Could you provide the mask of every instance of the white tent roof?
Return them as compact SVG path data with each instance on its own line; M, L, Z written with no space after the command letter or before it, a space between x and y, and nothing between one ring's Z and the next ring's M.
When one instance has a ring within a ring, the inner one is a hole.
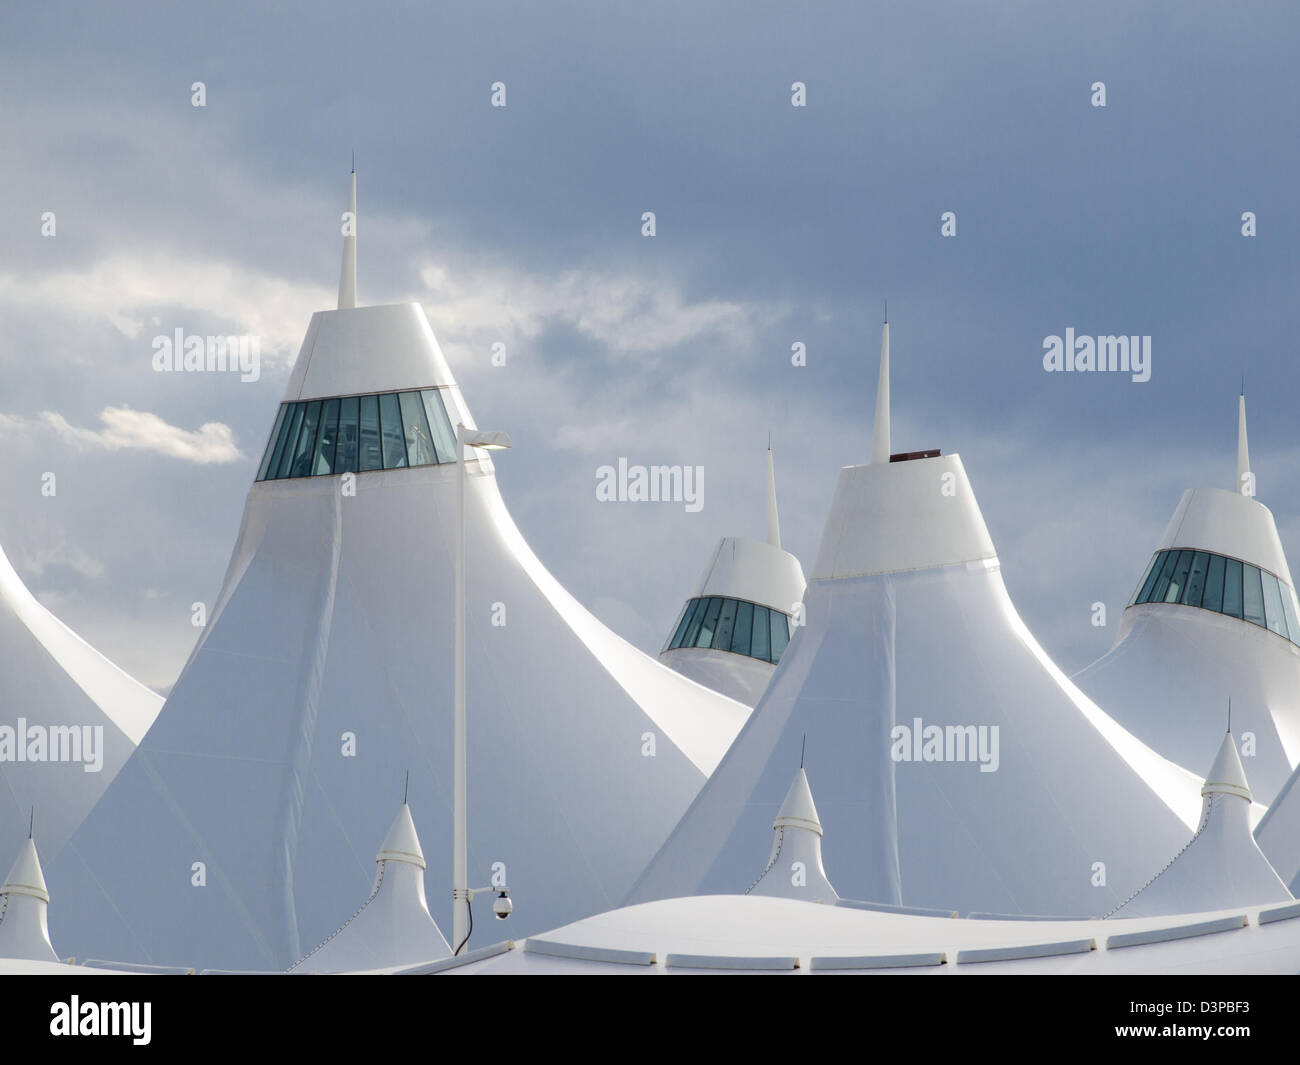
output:
M788 615L801 600L806 586L801 566L795 556L766 542L736 537L723 537L718 543L693 591L693 597L723 596L747 600L780 610Z
M696 599L713 596L758 604L790 616L802 599L806 584L799 560L781 547L772 450L767 450L767 542L735 537L722 537L676 621L660 658L664 664L702 684L753 707L766 689L776 665L751 655L715 647L686 646L672 647L678 629Z
M164 700L130 677L85 642L37 601L0 549L0 700L6 708L0 714L0 775L0 853L15 853L26 836L31 808L38 809L46 855L54 855L89 812L157 716ZM25 761L26 753L43 752L43 761ZM59 746L59 760L54 760L54 744ZM69 730L76 730L75 745Z
M1240 618L1196 606L1159 602L1132 604L1123 612L1112 649L1072 679L1125 727L1165 757L1190 770L1197 770L1208 738L1222 730L1223 708L1231 698L1236 733L1247 745L1251 779L1256 799L1268 806L1300 761L1300 642ZM1290 571L1272 513L1262 504L1241 492L1201 487L1185 492L1158 544L1156 553L1176 548L1209 552L1256 566L1278 578L1280 592L1298 613ZM1248 465L1243 405L1239 430L1239 465Z
M1176 857L1145 886L1114 912L1117 917L1130 917L1225 909L1234 906L1255 905L1292 900L1292 896L1258 847L1249 827L1250 790L1232 733L1226 733L1202 789L1203 809L1198 831Z
M806 733L809 759L818 769L821 822L837 842L835 888L848 897L880 902L1021 914L1102 913L1128 897L1161 854L1177 847L1195 822L1199 780L1155 754L1118 726L1066 679L1025 628L1007 594L993 545L958 455L850 466L841 471L805 599L806 625L797 630L766 693L718 768L628 897L628 903L698 893L743 891L755 853L787 788L790 759ZM1105 858L1105 885L1096 888L1094 863Z
M802 600L806 584L801 567L795 556L767 542L735 537L724 537L719 542L683 610L689 609L695 599L714 596L756 603L790 615ZM709 647L687 646L675 648L667 646L660 656L662 662L683 675L750 706L757 703L775 671L775 664L751 656ZM679 614L669 635L670 644L683 615Z
M682 975L726 971L771 975L804 975L822 972L872 972L902 975L1085 974L1126 973L1293 974L1300 965L1300 921L1284 907L1247 907L1209 913L1112 920L990 920L929 916L749 895L710 895L668 899L619 909L482 953L478 958L445 962L438 966L447 975L504 974Z
M457 387L422 308L417 302L399 304L315 312L311 320L283 398L286 402L319 398L437 387ZM462 403L461 417L469 416Z
M411 768L411 803L430 813L426 835L434 884L449 885L456 466L445 464L359 473L354 496L343 495L337 475L259 481L251 487L227 575L203 635L150 735L50 874L68 905L57 912L55 932L79 954L237 969L284 968L327 935L369 881L368 857L353 847L385 813L382 786ZM490 460L467 464L469 865L471 878L487 878L494 862L506 863L520 933L614 905L671 829L738 730L749 709L682 677L614 635L560 586L528 547L501 499ZM474 425L418 304L323 312L314 316L286 398L438 386L452 420ZM207 888L190 887L194 862L204 863ZM450 890L436 897L434 913L450 910Z
M47 919L47 909L50 898L34 842L30 837L23 841L14 864L0 888L0 958L55 962L59 961L50 942Z
M772 850L766 868L747 894L773 896L819 902L836 902L838 897L826 874L822 861L821 844L823 833L805 771L800 767L773 823L774 838Z
M1006 593L990 539L959 458L951 456L842 470L805 603L806 626L798 630L766 694L713 777L629 897L630 902L705 891L742 891L754 852L788 784L784 766L806 732L809 752L823 782L818 803L823 822L838 842L835 887L852 898L1011 913L1100 913L1122 901L1195 823L1197 780L1136 742L1066 680L1028 632ZM982 772L975 751L982 734L990 751L997 736L997 768ZM1093 888L1089 872L1101 854L1107 857L1107 887ZM923 739L937 726L942 760L927 760ZM894 760L900 726L908 735L904 760Z
M291 973L327 973L386 968L451 957L451 949L428 910L424 886L425 861L408 805L403 803L376 857L377 871L371 894L360 910L323 943L290 968Z
M1255 830L1255 837L1263 853L1292 893L1300 896L1300 769L1297 769L1282 788Z

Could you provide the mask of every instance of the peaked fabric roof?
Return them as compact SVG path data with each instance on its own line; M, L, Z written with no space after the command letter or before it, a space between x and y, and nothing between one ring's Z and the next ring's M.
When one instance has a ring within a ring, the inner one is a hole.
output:
M1210 911L1289 900L1293 897L1255 842L1249 824L1251 793L1233 735L1229 732L1224 737L1201 791L1204 799L1200 825L1191 840L1150 882L1114 911L1114 916L1127 917Z
M403 803L387 834L377 856L377 870L371 894L361 908L342 927L292 967L290 973L364 971L434 961L451 956L451 949L428 910L424 886L425 862L408 804Z
M0 721L0 854L16 853L27 836L30 810L38 809L46 855L55 855L95 804L153 722L163 703L162 698L133 679L84 641L37 601L0 549Z
M360 473L255 482L249 491L239 535L208 625L148 737L50 872L64 905L54 916L56 937L80 955L229 969L285 969L328 934L372 877L351 843L387 817L381 798L389 782L411 769L411 805L428 813L428 858L434 884L451 884L452 695L458 470L454 463ZM514 921L522 935L614 904L667 835L739 729L749 708L680 676L609 631L557 582L525 542L500 496L490 459L466 464L469 870L477 883L503 862L519 905ZM418 304L322 312L314 317L287 392L288 399L441 385L452 420L475 426ZM433 898L440 917L450 909L450 892Z
M800 766L772 825L775 836L771 854L764 872L747 893L830 903L837 901L839 897L827 877L823 864L821 850L822 829L804 769Z
M56 962L60 960L51 946L47 921L47 907L50 899L34 841L27 837L19 849L18 856L0 888L0 958Z
M836 889L847 897L877 902L1020 914L1102 913L1128 897L1163 851L1175 849L1195 822L1199 781L1136 741L1072 686L1028 632L1006 593L993 547L958 456L845 468L837 487L805 601L806 625L797 630L767 691L713 776L627 898L627 902L745 889L757 850L788 787L788 758L807 734L808 756L818 768L820 821L836 842ZM1108 857L1108 887L1095 888L1089 872L1100 854Z
M1256 828L1254 834L1261 850L1292 893L1300 897L1300 768L1297 768L1281 789Z
M1255 798L1268 806L1300 762L1300 651L1290 640L1242 618L1242 604L1235 606L1235 617L1220 609L1166 602L1132 603L1122 613L1111 650L1075 675L1075 682L1118 721L1155 750L1190 771L1199 772L1202 738L1220 729L1224 704L1231 697L1234 722L1242 739L1250 738L1250 770ZM1182 559L1181 550L1214 554L1230 560L1260 568L1278 579L1266 582L1299 613L1289 567L1273 516L1267 507L1243 492L1210 487L1186 490L1155 550ZM1244 474L1249 465L1243 397L1239 409L1238 464ZM1140 573L1134 600L1144 581Z
M427 867L408 805L404 801L384 840L376 860L380 862L388 860L402 861L417 866L422 870Z

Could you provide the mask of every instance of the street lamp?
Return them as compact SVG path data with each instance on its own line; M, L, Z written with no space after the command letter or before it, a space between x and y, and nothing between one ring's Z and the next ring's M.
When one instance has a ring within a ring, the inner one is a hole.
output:
M458 953L464 947L469 935L470 907L473 894L468 887L467 864L466 780L466 699L465 695L466 659L466 449L498 450L511 448L510 437L505 432L482 431L458 424L456 428L458 479L458 511L456 565L456 608L454 686L454 786L453 805L454 827L453 888L453 952Z

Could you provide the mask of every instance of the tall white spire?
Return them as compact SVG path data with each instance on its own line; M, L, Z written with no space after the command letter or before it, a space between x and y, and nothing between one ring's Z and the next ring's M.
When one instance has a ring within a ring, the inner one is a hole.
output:
M886 319L883 326L881 351L872 446L871 464L888 464L890 457L891 440L890 427L890 384L889 361L889 326L886 313Z
M351 309L356 307L356 286L357 264L356 239L357 211L355 166L350 177L349 214L348 223L344 238L344 247L338 298L338 309Z
M1239 399L1239 421L1237 455L1237 478L1236 491L1242 494L1252 496L1256 494L1253 478L1251 474L1248 447L1244 387Z
M769 439L769 446L767 452L767 469L768 475L767 498L767 541L772 547L781 548L779 520L776 495L773 455Z

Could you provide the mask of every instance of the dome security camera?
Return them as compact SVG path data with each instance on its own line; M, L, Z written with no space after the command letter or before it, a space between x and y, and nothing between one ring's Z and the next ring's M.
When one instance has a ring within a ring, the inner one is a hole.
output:
M493 902L493 913L497 919L504 920L510 917L513 909L513 905L506 891L502 890Z

